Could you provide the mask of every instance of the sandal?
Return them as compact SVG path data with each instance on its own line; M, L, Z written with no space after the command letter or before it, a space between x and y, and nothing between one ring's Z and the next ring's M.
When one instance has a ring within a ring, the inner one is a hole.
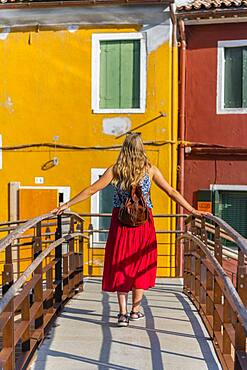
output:
M145 317L145 315L139 311L137 312L131 311L130 314L129 319L132 321L136 321L141 319Z
M129 319L128 314L123 314L119 313L118 316L118 320L117 325L120 327L127 327L129 324Z

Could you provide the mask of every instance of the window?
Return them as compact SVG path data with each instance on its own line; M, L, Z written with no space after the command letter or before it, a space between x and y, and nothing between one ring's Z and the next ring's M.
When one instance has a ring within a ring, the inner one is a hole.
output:
M91 209L91 213L112 213L113 186L110 184L105 188L101 191L97 193L92 196ZM93 228L98 230L101 229L105 230L109 229L111 218L109 217L92 217L92 222ZM91 181L92 183L98 180L100 176L104 173L106 169L98 168L93 168L91 171ZM104 244L107 239L107 233L95 233L93 241L97 244Z
M214 211L215 215L220 217L224 220L241 234L245 237L247 237L247 225L246 221L247 215L247 186L229 186L217 185L214 194ZM233 242L224 240L223 244L230 247L237 247Z
M240 41L222 41L218 43L218 90L217 97L218 101L217 106L217 113L236 113L240 114L243 113L247 114L247 40L242 40Z
M92 108L95 113L140 113L145 112L146 82L146 49L144 37L142 33L116 33L108 34L94 34L92 40Z

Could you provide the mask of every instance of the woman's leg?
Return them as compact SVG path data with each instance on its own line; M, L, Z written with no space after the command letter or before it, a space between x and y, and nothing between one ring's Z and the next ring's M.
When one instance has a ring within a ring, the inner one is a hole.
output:
M144 289L140 289L132 288L132 311L134 312L138 312L140 308L140 306L144 291Z
M119 312L124 315L127 314L127 305L128 293L124 292L117 292L119 307Z

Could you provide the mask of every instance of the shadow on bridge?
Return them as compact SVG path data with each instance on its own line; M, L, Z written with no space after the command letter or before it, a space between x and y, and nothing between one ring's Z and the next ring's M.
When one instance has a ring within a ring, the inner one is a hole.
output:
M215 354L211 340L207 333L195 308L182 292L182 281L177 279L158 280L156 287L146 292L142 305L145 315L145 319L133 323L127 328L116 328L116 316L118 312L117 297L112 293L101 292L101 279L90 278L85 285L85 291L72 298L56 321L55 325L51 330L49 336L44 342L37 354L35 361L32 365L32 370L39 370L56 368L65 369L98 369L102 370L111 369L123 370L152 369L158 370L167 369L208 369L213 370L222 369Z

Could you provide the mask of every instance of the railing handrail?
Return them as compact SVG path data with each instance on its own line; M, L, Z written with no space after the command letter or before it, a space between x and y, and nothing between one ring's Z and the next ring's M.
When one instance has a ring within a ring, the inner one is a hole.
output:
M40 253L26 269L19 278L8 290L4 295L1 300L0 303L0 315L14 297L17 292L22 286L28 278L34 271L43 260L59 245L64 242L66 242L71 239L76 237L81 236L84 238L89 239L90 238L86 235L79 232L75 233L72 233L58 239L52 243L44 251Z
M82 217L111 217L112 215L112 213L92 213L88 212L90 213L80 213L79 215ZM174 217L174 218L178 217L185 218L189 216L185 214L153 214L153 217L156 218L156 217L163 218Z
M77 213L79 216L84 217L93 217L100 216L105 217L105 216L109 217L113 214L109 213ZM0 227L7 225L13 225L22 224L25 222L29 221L28 219L24 219L22 220L6 221L0 222ZM153 217L180 217L185 218L188 216L185 214L154 214ZM1 228L0 231L2 231Z
M31 219L27 221L21 225L16 227L13 231L1 240L0 241L0 252L4 250L8 246L16 239L20 237L23 233L39 223L40 222L46 219L54 218L57 217L55 213L49 212L51 213L44 214ZM68 216L73 216L80 221L84 221L84 220L81 216L74 212L65 212L61 215Z
M218 217L213 215L203 215L203 217L212 221L218 224L222 229L228 233L233 240L238 246L245 255L247 256L247 239L244 237L239 233L225 221ZM189 215L186 219L185 222L186 224L190 223L190 222L194 216L193 215Z
M213 265L218 274L224 282L224 288L226 289L227 293L232 305L239 316L239 320L245 329L247 334L247 310L244 305L242 301L231 280L220 264L211 252L203 242L199 238L194 235L190 234L185 234L178 237L177 241L184 239L191 240L195 242L203 251Z

